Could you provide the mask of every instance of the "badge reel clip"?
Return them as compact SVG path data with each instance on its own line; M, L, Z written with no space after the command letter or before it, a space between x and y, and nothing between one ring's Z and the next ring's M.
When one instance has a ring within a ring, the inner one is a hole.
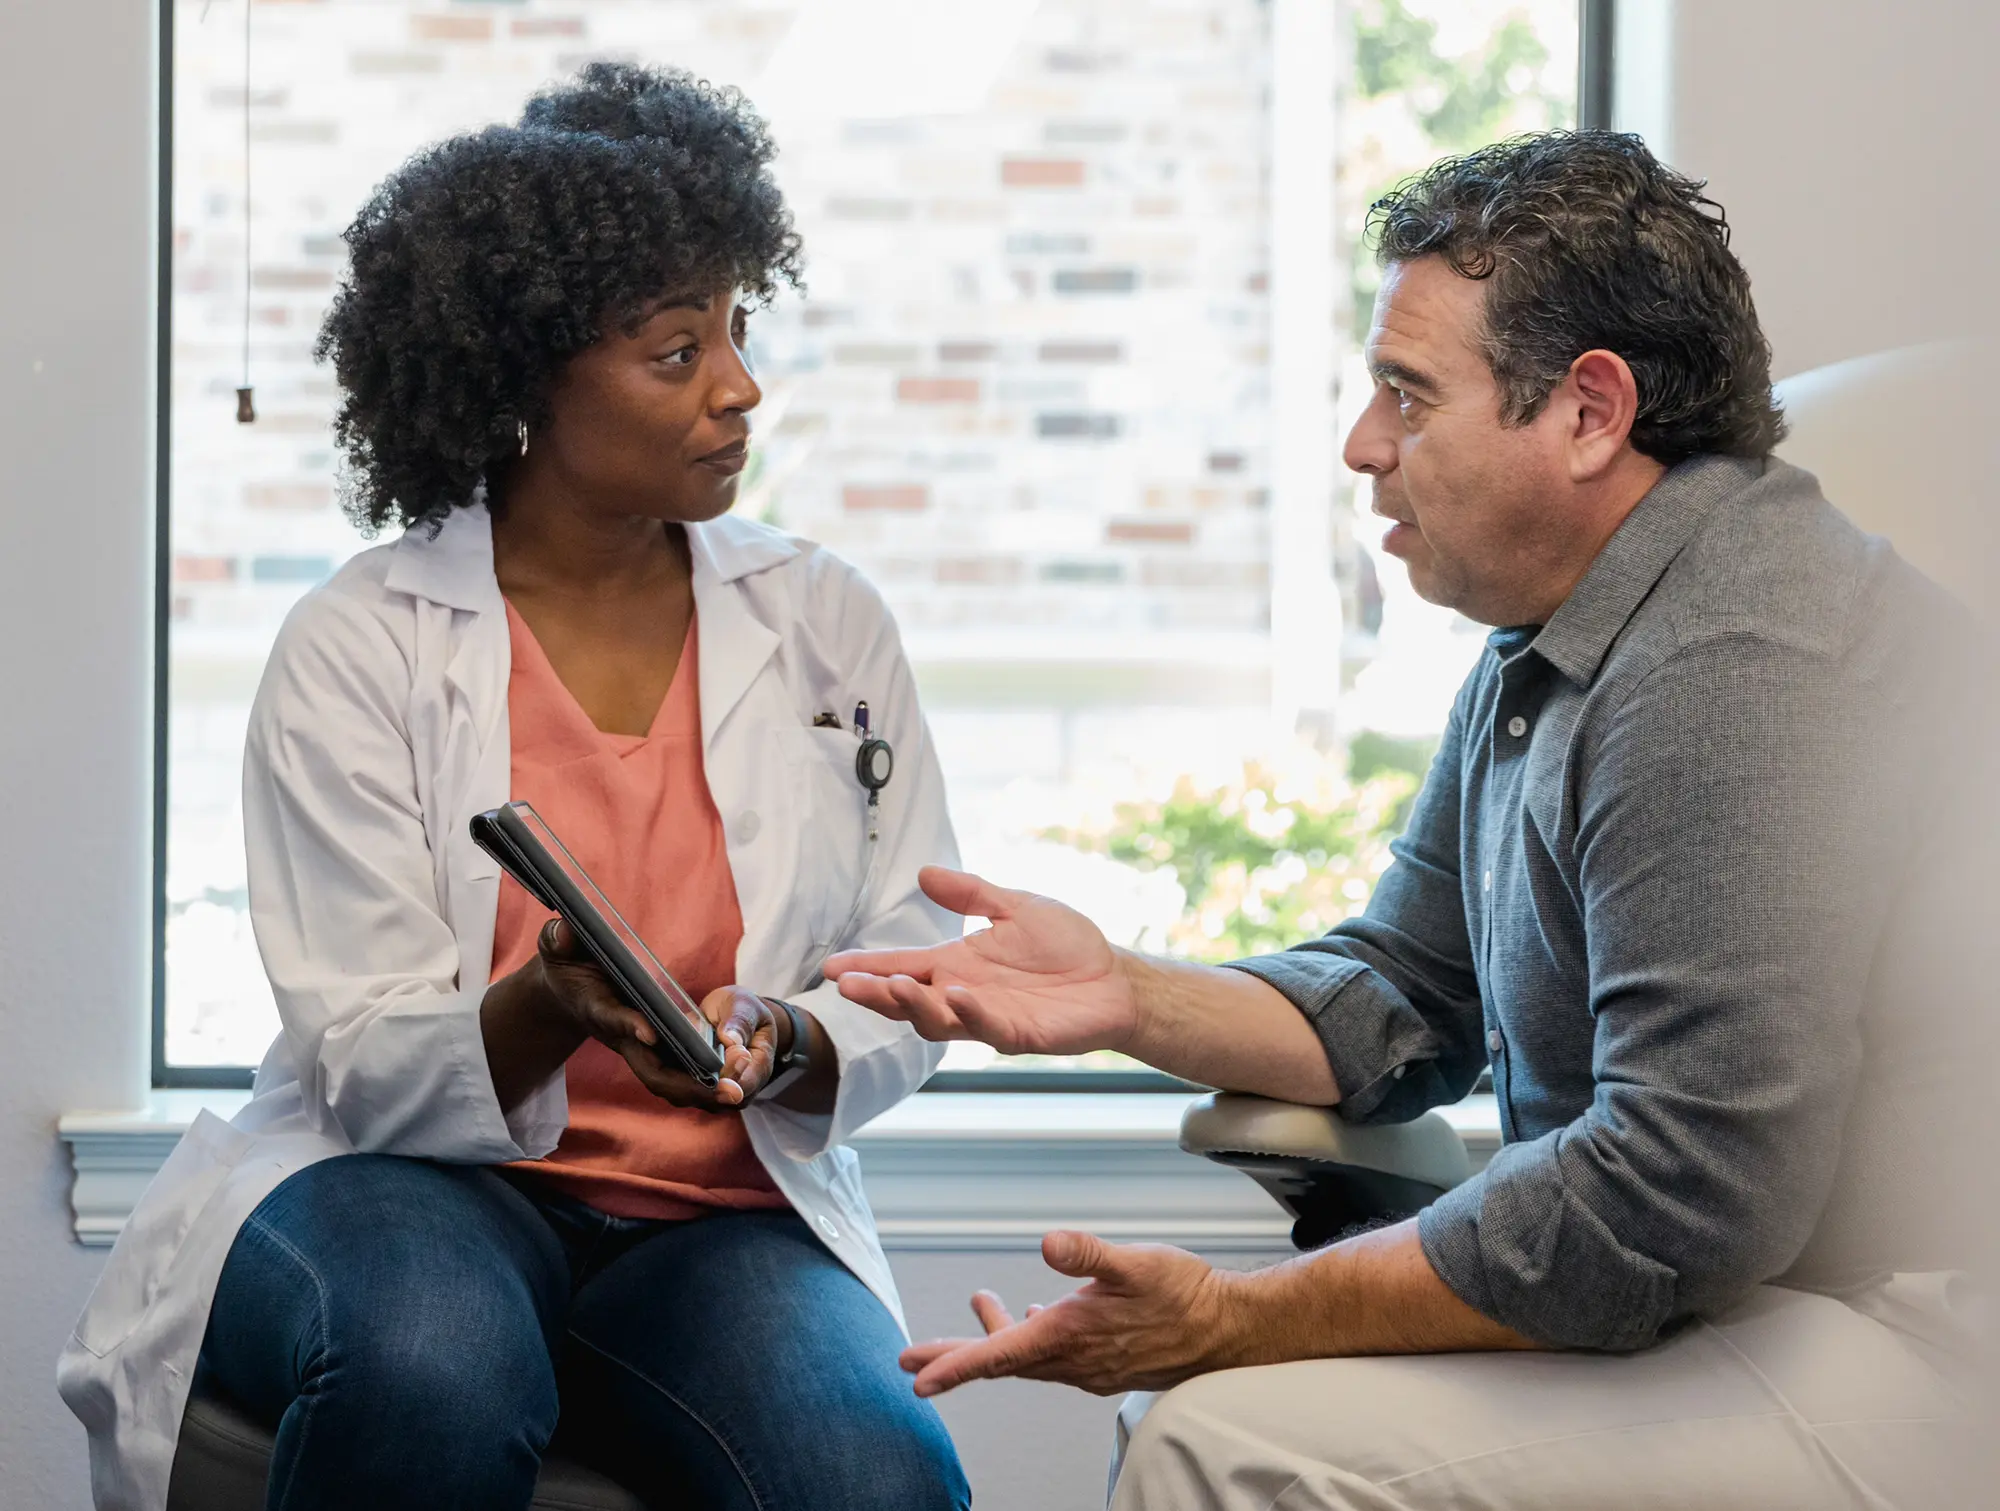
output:
M894 752L888 741L872 734L869 705L864 700L855 706L854 729L860 741L855 758L855 778L867 794L865 852L861 880L850 913L829 942L829 948L840 947L858 922L872 887L879 849L880 795L889 783L894 771Z

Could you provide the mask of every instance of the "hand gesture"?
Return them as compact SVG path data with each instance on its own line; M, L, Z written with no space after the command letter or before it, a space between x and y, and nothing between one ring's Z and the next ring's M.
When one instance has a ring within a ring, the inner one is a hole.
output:
M920 1396L934 1396L978 1378L1019 1377L1064 1383L1099 1395L1168 1388L1186 1379L1236 1362L1236 1308L1231 1306L1230 1287L1239 1277L1215 1270L1193 1253L1162 1245L1113 1245L1083 1232L1055 1232L1043 1240L1044 1261L1063 1274L1090 1279L1087 1285L1051 1305L1030 1307L1024 1319L1016 1323L997 1295L983 1290L972 1299L973 1310L987 1332L984 1338L935 1340L906 1349L899 1360Z
M990 919L990 927L960 939L921 949L842 952L829 957L822 969L846 998L886 1016L911 1023L923 1038L935 1041L973 1038L1006 1053L1070 1054L1125 1047L1137 1022L1135 1001L1122 957L1085 916L1052 899L999 887L967 873L926 866L918 883L929 898L953 912Z

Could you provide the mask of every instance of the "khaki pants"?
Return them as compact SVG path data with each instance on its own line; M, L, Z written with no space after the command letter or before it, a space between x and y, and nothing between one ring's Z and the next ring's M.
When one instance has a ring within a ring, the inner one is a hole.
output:
M1966 1418L1934 1340L1949 1333L1947 1276L1904 1276L1847 1301L1765 1285L1715 1322L1695 1322L1654 1349L1633 1355L1491 1353L1309 1361L1213 1373L1162 1394L1129 1396L1119 1414L1112 1511L1475 1511L1601 1511L1607 1508L1935 1511L2000 1503L1972 1497L1955 1473Z

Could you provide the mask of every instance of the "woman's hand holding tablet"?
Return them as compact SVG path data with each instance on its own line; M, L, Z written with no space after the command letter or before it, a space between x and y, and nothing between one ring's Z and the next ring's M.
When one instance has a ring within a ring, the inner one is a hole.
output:
M556 912L538 938L539 999L545 1017L551 1010L577 1038L593 1037L619 1053L650 1092L673 1104L718 1111L742 1107L762 1090L792 1046L795 1022L787 1011L738 986L717 988L698 1007L529 804L517 802L475 816L471 836L536 899Z
M540 965L550 996L582 1035L596 1039L620 1053L646 1089L671 1104L719 1111L739 1108L757 1096L771 1078L773 1063L783 1050L778 1035L789 1037L790 1023L765 1000L738 986L721 987L705 996L699 1008L706 1027L717 1036L722 1069L711 1084L688 1074L647 1016L624 1002L572 928L561 917L548 921L538 942Z

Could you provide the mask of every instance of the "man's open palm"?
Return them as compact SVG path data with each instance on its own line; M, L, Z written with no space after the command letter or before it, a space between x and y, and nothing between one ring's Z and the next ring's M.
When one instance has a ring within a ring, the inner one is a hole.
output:
M1090 919L1052 899L997 887L968 873L927 866L919 875L919 885L934 902L959 914L990 919L990 928L925 949L841 952L826 960L824 971L846 998L888 1016L910 1022L921 1036L934 1042L972 1038L1006 1053L1070 1054L1125 1046L1135 1023L1133 996L1120 958Z

